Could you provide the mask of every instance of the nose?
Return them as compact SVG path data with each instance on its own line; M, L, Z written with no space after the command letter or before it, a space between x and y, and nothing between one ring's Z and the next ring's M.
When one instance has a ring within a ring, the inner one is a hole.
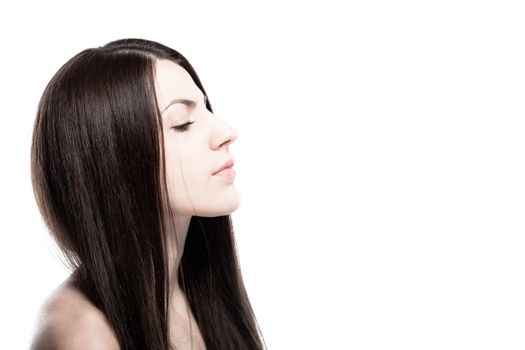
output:
M236 129L232 126L224 122L221 127L215 138L214 146L214 150L222 147L225 145L229 145L234 142L237 138L238 137L238 133Z

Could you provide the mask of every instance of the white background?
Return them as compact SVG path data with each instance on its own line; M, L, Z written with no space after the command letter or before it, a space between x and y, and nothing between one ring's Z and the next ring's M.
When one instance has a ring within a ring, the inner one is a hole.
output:
M44 299L67 275L38 213L30 184L29 153L34 114L43 89L56 70L77 52L121 38L138 37L158 41L185 54L200 75L216 114L236 127L240 138L229 148L236 161L236 185L241 194L241 207L232 214L245 284L269 349L525 349L525 133L525 14L518 1L453 1L325 1L321 2L261 1L78 2L19 2L1 6L1 144L0 339L2 350L27 348L37 311Z

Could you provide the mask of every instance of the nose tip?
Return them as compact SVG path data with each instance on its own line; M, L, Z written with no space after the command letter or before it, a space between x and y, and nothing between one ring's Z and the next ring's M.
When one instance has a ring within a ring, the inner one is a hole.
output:
M235 141L238 137L238 133L236 129L232 126L230 126L232 131L231 134L230 138L231 142Z
M221 147L226 144L230 144L234 142L237 139L238 135L237 131L233 126L229 126L230 130L229 134L227 134L226 141L221 144Z
M234 141L232 140L226 140L226 141L222 143L219 147L222 147L227 144L229 145L230 144Z

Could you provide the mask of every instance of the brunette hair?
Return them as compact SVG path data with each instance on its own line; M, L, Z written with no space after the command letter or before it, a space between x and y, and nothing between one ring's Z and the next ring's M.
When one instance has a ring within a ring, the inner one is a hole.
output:
M58 70L47 85L40 100L34 125L31 149L31 176L36 201L44 222L72 271L75 283L90 301L106 315L122 349L146 349L165 350L174 348L168 338L168 317L170 297L166 237L176 234L164 224L173 218L167 196L162 120L156 99L154 79L156 59L168 59L185 69L203 94L207 95L195 70L182 54L157 42L141 39L120 39L99 47L86 49L75 55ZM231 216L213 217L192 216L178 273L179 279L208 349L263 349L263 339L245 289L238 261ZM213 111L208 97L206 104L208 111Z

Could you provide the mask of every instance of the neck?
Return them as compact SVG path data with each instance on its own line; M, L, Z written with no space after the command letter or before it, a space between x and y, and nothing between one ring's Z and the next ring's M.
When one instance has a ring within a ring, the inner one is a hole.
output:
M182 290L179 284L178 271L183 252L191 218L191 216L176 216L174 220L175 233L168 237L168 245L169 283L170 293L173 295L180 295Z
M193 350L192 316L185 293L179 285L178 271L183 252L191 218L191 216L178 216L174 218L175 234L169 235L168 240L169 276L170 299L168 324L170 329L170 336L179 341L183 339L185 344L190 343ZM168 231L173 233L173 230Z

